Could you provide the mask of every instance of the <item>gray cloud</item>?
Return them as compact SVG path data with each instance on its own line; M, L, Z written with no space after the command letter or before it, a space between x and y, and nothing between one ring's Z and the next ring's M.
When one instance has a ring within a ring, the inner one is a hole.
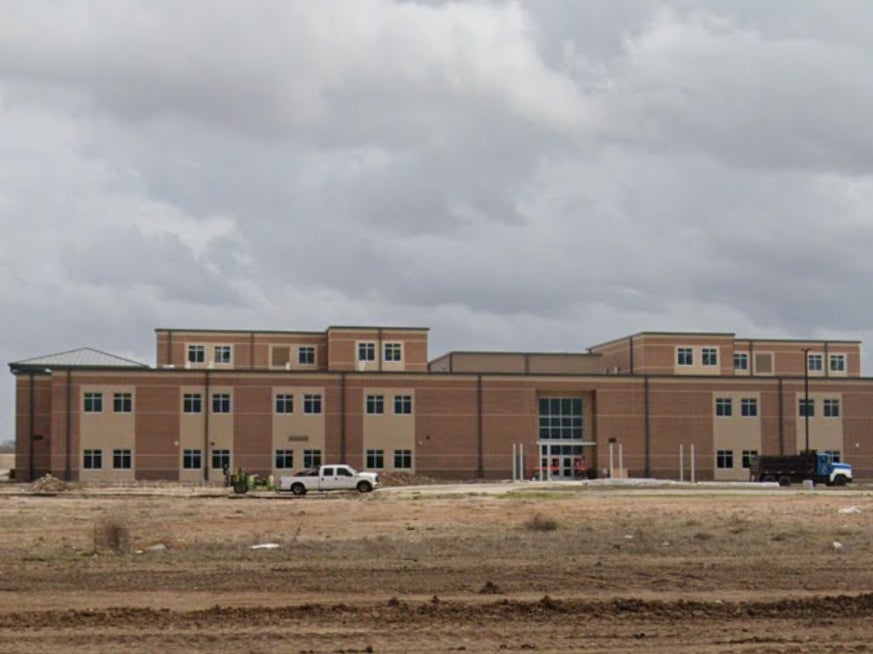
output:
M866 123L872 108L873 8L858 4L825 5L807 0L763 3L743 0L707 5L688 0L593 3L551 0L536 3L339 0L328 3L259 2L254 8L227 1L187 2L115 0L86 5L70 2L4 3L0 37L0 307L8 318L0 340L5 362L87 344L148 361L153 358L152 326L319 329L333 323L429 324L433 355L452 348L571 350L644 329L734 330L741 335L871 339L866 280L870 275L873 145ZM0 394L0 438L12 429L10 380Z

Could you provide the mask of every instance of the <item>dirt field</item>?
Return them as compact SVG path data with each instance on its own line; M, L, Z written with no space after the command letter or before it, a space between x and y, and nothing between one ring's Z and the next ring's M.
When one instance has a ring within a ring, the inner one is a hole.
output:
M872 652L873 644L873 492L861 489L722 491L689 487L622 489L611 487L506 485L497 492L469 485L423 489L387 489L368 495L280 497L265 493L234 497L220 489L76 490L45 496L29 493L26 486L2 486L0 495L0 652L261 652L280 653L519 652Z

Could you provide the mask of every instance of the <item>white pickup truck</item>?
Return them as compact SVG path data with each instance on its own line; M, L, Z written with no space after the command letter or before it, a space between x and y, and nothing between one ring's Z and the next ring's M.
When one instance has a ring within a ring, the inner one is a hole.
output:
M289 476L282 476L277 490L282 491L289 491L296 495L303 495L310 491L347 490L356 490L361 493L369 492L380 486L378 474L374 472L358 471L347 465L336 464L321 466L317 468L306 469Z

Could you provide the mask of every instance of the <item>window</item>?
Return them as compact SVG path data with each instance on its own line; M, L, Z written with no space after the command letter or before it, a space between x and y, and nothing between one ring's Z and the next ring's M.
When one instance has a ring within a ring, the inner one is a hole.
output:
M733 469L733 451L729 450L718 450L716 458L716 467L719 469Z
M831 354L829 358L830 364L830 370L834 372L844 372L846 369L846 358L844 354Z
M187 360L190 363L205 363L205 345L188 345Z
M715 403L715 412L717 417L728 417L732 416L732 398L716 398Z
M83 468L85 469L102 469L102 449L84 449Z
M688 366L693 365L693 353L692 348L688 347L678 347L677 350L677 364L681 366Z
M756 398L741 398L741 415L744 417L757 417L758 413L758 404Z
M114 393L113 400L113 409L115 413L132 413L132 393Z
M371 342L362 342L358 344L358 361L370 362L375 360L375 343Z
M86 392L84 395L84 413L97 413L102 412L102 393L96 392Z
M321 414L322 410L322 398L320 394L304 394L304 414Z
M232 350L231 346L225 345L216 345L214 348L214 361L218 364L231 364L231 354Z
M275 397L275 412L278 414L288 414L293 413L293 395L289 394L277 394Z
M808 400L801 398L798 404L798 415L802 417L809 416L807 417L812 417L815 415L814 408L814 400L810 399Z
M717 348L710 348L706 347L702 349L702 364L705 366L718 366L718 352Z
M402 361L402 348L401 343L384 343L384 360L397 362Z
M303 455L303 466L306 468L311 468L321 466L321 450L315 449L310 450L304 450Z
M733 356L733 366L735 371L744 371L748 370L748 354L743 352L736 352Z
M202 413L202 395L199 393L185 393L183 396L183 413Z
M301 346L298 350L298 363L302 365L311 365L315 364L315 346Z
M212 397L212 412L218 414L226 414L231 412L231 399L229 393L214 393Z
M132 469L132 451L129 449L113 449L113 469Z
M384 450L367 449L366 452L366 467L372 469L380 469L384 468Z
M366 411L367 415L384 414L384 396L380 395L366 395Z
M394 469L412 469L412 455L411 450L394 450Z
M183 469L200 469L202 465L202 459L201 450L197 449L185 449L183 452Z
M822 354L818 353L807 353L807 370L811 372L823 371L823 358Z
M583 434L583 406L581 398L540 398L539 403L539 432L541 440L555 439L566 440L582 440Z
M825 399L823 402L823 411L824 417L829 417L834 418L840 416L840 399Z
M828 455L833 463L841 463L841 455L840 450L824 450L824 454Z
M742 450L742 468L747 469L751 468L751 461L752 457L758 456L758 450Z
M274 467L277 469L288 469L293 468L293 450L285 449L277 449L275 452L275 463Z
M412 400L410 395L394 395L394 413L399 415L402 414L412 414Z
M212 469L230 470L230 450L226 449L213 449L211 456L211 465Z

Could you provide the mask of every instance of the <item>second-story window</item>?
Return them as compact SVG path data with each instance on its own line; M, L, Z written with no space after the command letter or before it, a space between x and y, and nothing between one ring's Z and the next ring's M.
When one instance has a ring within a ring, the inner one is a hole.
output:
M830 367L830 371L835 372L844 372L846 369L846 358L844 354L831 354L829 358Z
M678 347L677 350L677 364L680 366L689 366L693 365L693 352L692 348L688 347Z
M96 392L86 392L84 395L84 412L89 413L98 413L102 412L102 400L103 398L102 393Z
M199 393L185 393L183 396L183 412L189 414L202 412L202 395Z
M705 366L718 366L718 352L717 348L712 348L706 347L702 349L702 364Z
M801 398L798 404L798 415L801 417L812 417L815 415L814 406L814 400Z
M362 342L358 344L358 361L367 362L375 361L375 343L371 342Z
M824 399L823 405L824 417L829 417L834 418L840 416L840 399Z
M322 414L322 396L319 394L304 394L303 410L304 414Z
M231 412L231 397L229 393L215 393L212 397L212 411L217 414L222 413L226 414Z
M398 362L402 361L402 348L401 343L384 343L384 360L389 361Z
M370 415L383 414L384 412L384 395L366 395L366 413Z
M748 371L748 354L744 352L735 352L733 356L733 366L735 371Z
M214 348L214 360L216 364L230 364L232 360L231 354L233 349L228 345L216 345Z
M394 395L394 413L400 415L412 414L412 397L409 395Z
M276 394L275 399L275 410L277 414L288 414L293 413L293 394Z
M132 413L132 393L114 393L113 400L113 411L116 413Z
M811 372L817 372L823 370L823 358L822 354L818 353L808 353L807 358L807 370Z
M732 398L716 398L715 402L716 416L723 417L728 417L732 416Z
M756 398L741 398L741 415L744 417L757 417L758 413L758 406Z

